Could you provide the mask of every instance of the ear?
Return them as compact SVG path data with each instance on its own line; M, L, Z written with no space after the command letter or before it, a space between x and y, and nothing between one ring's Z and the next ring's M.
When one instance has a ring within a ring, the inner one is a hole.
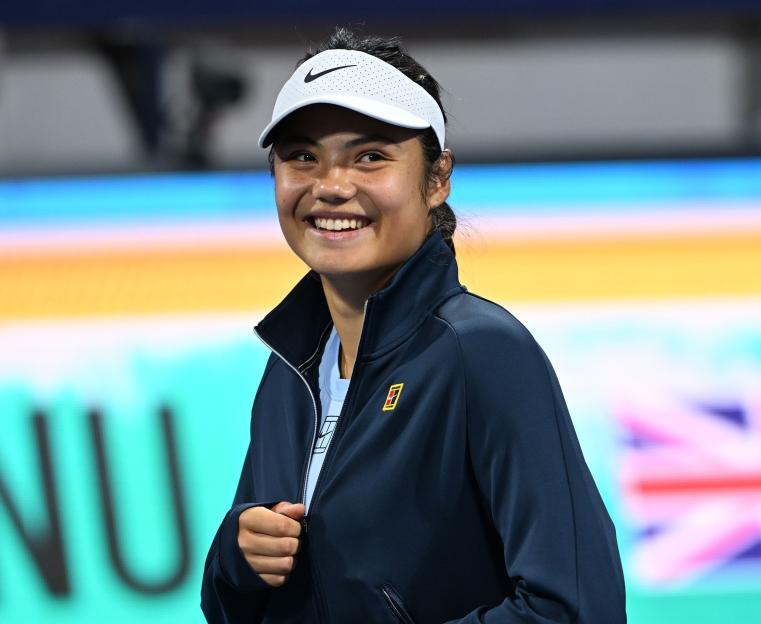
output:
M452 152L448 149L443 150L436 163L434 163L433 172L435 180L430 184L427 190L427 200L428 208L434 208L445 202L449 196L451 189L450 178L453 165Z

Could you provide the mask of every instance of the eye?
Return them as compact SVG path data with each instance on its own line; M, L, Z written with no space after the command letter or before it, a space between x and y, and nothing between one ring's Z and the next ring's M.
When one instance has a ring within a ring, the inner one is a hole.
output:
M376 162L380 161L385 160L385 156L378 152L373 151L371 152L367 152L363 154L359 157L360 162Z
M305 151L298 151L300 152L295 152L289 156L289 160L294 160L298 162L311 162L316 160L314 156L310 153Z

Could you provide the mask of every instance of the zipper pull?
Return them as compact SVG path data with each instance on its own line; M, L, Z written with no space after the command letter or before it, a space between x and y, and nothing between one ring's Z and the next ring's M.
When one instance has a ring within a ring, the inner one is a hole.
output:
M305 536L307 534L308 528L307 516L305 516L301 519L302 533Z

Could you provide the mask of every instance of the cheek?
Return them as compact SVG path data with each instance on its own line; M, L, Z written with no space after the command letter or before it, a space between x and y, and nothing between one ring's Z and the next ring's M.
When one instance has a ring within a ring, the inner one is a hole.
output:
M428 211L422 196L418 177L413 172L405 173L393 179L387 180L383 185L376 187L377 192L376 197L378 202L382 204L382 213L391 221L399 225L403 225L409 232L417 229L426 228Z
M278 216L281 220L289 212L288 208L292 203L290 200L290 196L287 190L278 185L275 189L275 200Z
M300 198L309 191L309 182L302 177L291 173L283 173L275 169L275 181L274 188L276 205L278 209L278 213L286 216L293 213L297 206Z

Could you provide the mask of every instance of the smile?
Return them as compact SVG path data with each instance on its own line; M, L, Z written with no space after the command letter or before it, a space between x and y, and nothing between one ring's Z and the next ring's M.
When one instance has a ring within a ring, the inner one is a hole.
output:
M306 220L317 229L327 231L347 231L363 229L371 222L367 219L359 217L345 218L310 217Z
M344 218L310 217L305 220L308 225L308 232L320 239L324 241L349 241L363 236L362 232L367 232L372 222L368 219L358 217Z

